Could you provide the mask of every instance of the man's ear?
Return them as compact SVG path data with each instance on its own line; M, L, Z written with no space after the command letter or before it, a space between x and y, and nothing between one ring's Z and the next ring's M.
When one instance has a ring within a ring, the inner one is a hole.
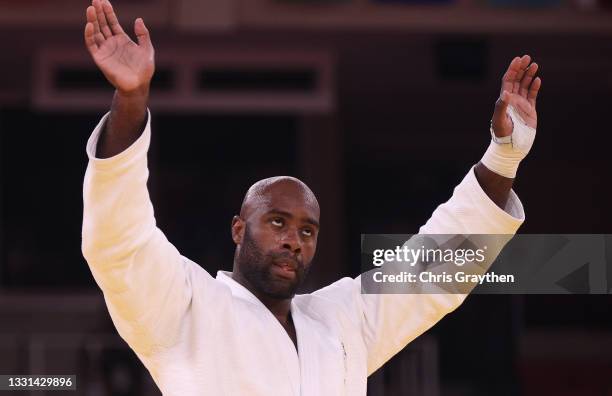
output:
M245 227L245 223L238 215L234 216L232 220L231 227L232 238L234 242L236 245L241 244L243 239Z

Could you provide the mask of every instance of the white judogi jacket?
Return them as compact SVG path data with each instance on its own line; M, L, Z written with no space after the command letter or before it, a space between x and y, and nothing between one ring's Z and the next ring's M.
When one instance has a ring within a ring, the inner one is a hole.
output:
M84 181L84 213L82 235L82 250L97 283L102 290L112 319L120 335L134 351L149 371L164 395L181 396L203 395L296 396L316 396L365 395L367 377L409 343L462 303L465 294L361 295L360 278L344 278L311 294L294 296L291 311L297 333L298 352L281 324L254 295L222 271L214 278L204 269L180 254L157 227L146 184L148 176L147 155L151 135L150 118L142 135L128 148L110 159L95 158L97 140L107 114L94 130L87 144L89 162ZM505 212L487 197L471 169L449 201L439 206L419 232L430 234L514 234L524 219L523 207L513 191Z

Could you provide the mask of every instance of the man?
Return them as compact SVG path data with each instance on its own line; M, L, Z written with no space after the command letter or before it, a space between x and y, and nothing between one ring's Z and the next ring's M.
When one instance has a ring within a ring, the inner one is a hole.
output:
M368 376L465 299L465 294L366 295L360 293L360 278L344 278L311 294L294 296L295 291L306 275L316 250L319 227L319 205L311 189L293 177L276 177L257 182L248 190L238 216L233 217L231 229L236 248L233 272L219 272L214 279L201 267L180 254L157 227L147 189L147 152L151 136L147 105L149 85L154 72L154 52L148 31L140 17L133 24L138 43L131 41L121 27L108 0L94 0L86 12L85 41L92 58L116 90L110 113L104 116L86 144L89 161L84 183L83 253L100 288L118 332L136 353L165 395L365 395ZM513 59L504 76L500 95L492 120L492 141L482 160L470 170L449 201L439 206L419 233L428 234L514 234L525 218L520 201L511 189L518 165L528 152L535 136L536 121L535 100L542 81L534 76L538 66L527 56Z

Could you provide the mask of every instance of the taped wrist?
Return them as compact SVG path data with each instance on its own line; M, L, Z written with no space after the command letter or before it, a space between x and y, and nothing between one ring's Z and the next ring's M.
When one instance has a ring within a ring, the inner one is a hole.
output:
M513 132L509 137L501 138L496 138L491 127L492 140L481 161L488 169L502 176L509 178L515 178L520 161L527 155L531 148L535 138L536 130L526 124L522 118L512 106L508 106L507 113L510 117L513 123Z

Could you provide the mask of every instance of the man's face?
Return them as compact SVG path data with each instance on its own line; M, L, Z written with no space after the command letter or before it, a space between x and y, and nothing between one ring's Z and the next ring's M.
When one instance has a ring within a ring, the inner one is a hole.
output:
M319 210L317 202L293 183L280 183L270 187L265 193L255 201L244 222L244 235L238 247L235 261L240 275L246 279L255 290L272 298L283 299L291 298L304 280L310 268L310 264L315 253L319 228Z

